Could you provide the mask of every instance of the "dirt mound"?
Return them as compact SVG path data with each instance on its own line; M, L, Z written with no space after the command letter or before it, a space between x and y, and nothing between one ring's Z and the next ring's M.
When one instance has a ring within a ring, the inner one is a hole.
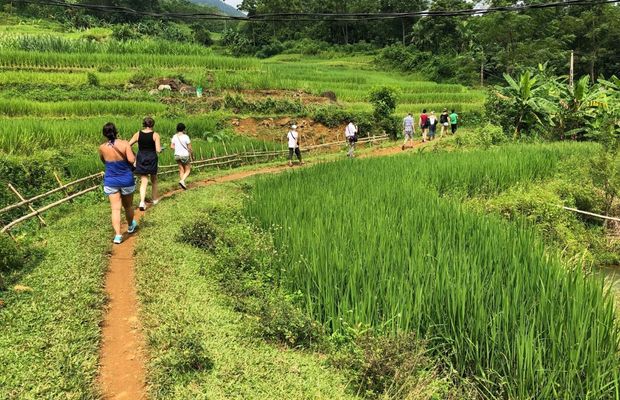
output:
M335 101L335 93L333 101L330 97L324 96L316 96L301 90L296 91L290 90L244 90L232 92L242 94L247 100L258 100L266 98L285 99L300 101L304 104L326 104Z
M182 93L191 94L196 92L196 88L190 85L183 83L180 79L172 78L161 78L156 81L156 87L158 91L169 90L174 92L178 92Z
M312 145L332 142L340 140L344 140L344 125L335 128L331 128L307 118L292 118L284 117L282 118L268 118L258 119L254 118L234 119L231 121L236 133L243 136L247 136L259 139L280 142L284 142L289 129L292 124L296 124L300 137L300 143L307 145Z

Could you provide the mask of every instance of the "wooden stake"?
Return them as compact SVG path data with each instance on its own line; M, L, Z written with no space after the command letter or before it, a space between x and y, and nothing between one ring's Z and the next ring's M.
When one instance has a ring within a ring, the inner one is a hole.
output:
M62 189L63 187L63 191L65 194L65 196L69 196L70 194L65 187L57 173L55 170L53 174L57 182Z
M8 186L18 198L22 201L26 201L26 200L14 187L11 183L8 183ZM40 221L44 226L48 226L47 225L45 221L32 206L31 204L28 204L29 209L33 212L34 212Z

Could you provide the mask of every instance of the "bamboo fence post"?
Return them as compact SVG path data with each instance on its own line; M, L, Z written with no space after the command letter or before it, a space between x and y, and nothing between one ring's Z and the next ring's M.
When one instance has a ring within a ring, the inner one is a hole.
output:
M213 150L214 158L217 158L216 149L214 145ZM216 166L219 172L220 168L219 165Z
M65 193L65 196L69 196L70 195L68 191L62 182L56 171L54 171L53 174L56 180L59 185L59 186L63 188L63 192Z
M28 203L28 207L30 211L36 213L36 215L40 221L44 226L48 226L47 225L45 221L39 213L34 209L30 203ZM22 201L26 201L26 200L15 188L11 183L8 183L8 186L13 193Z

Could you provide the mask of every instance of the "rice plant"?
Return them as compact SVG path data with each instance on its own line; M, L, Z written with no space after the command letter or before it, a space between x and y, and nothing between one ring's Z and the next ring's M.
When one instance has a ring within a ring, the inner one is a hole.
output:
M510 147L493 151L391 158L358 162L344 161L258 181L246 211L266 229L270 229L282 254L274 270L280 283L292 292L301 291L306 311L335 333L353 326L371 326L386 332L413 331L429 340L434 352L452 368L478 382L481 391L488 397L519 399L616 399L620 388L620 333L609 294L604 292L603 281L565 270L556 256L545 249L541 241L525 223L510 224L497 217L472 213L462 207L461 196L494 194L518 182L540 181L554 172L561 157L583 150L574 146Z

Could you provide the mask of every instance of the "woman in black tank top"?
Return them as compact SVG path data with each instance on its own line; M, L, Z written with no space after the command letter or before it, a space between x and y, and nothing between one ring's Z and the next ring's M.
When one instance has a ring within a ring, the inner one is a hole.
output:
M158 196L157 171L158 173L158 155L161 151L161 144L159 134L153 130L155 122L152 118L148 117L143 120L143 129L134 135L130 142L130 146L138 142L138 152L136 158L136 166L135 173L141 177L140 194L140 210L144 211L146 207L145 202L149 175L152 186L152 200L154 205L159 201Z

